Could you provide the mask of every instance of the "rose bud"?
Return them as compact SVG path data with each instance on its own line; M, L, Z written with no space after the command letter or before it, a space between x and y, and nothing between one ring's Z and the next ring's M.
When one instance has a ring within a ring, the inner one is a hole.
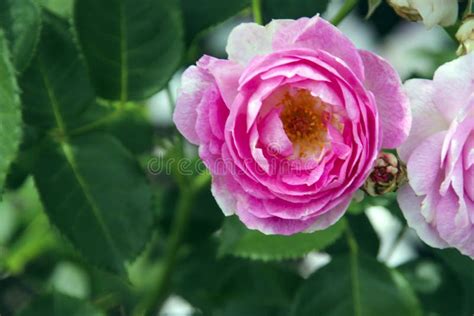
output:
M457 51L457 55L464 55L474 51L474 15L468 15L463 21L461 25L456 34L456 39L459 41L460 45Z
M456 22L458 13L458 0L388 0L389 4L399 16L411 21L422 21L426 27L431 28L436 25L448 26L453 24Z
M407 181L406 174L406 166L393 154L386 152L380 152L372 172L364 184L363 189L366 193L372 196L376 196L395 191Z

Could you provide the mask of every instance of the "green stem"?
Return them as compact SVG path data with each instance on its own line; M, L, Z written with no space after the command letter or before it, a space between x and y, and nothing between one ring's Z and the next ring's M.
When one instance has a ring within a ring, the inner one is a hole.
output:
M252 0L252 10L255 23L262 25L263 25L263 21L261 9L261 0Z
M345 18L354 8L357 4L359 0L346 0L336 15L332 20L332 24L336 26L342 22Z
M209 183L210 177L207 172L195 178L191 185L180 188L181 195L176 209L176 213L167 245L164 260L163 268L161 272L160 278L156 284L156 287L138 304L133 313L133 316L143 316L148 315L153 311L159 311L170 292L170 286L172 274L175 267L183 236L187 228L191 211L196 193Z
M166 92L169 104L170 107L172 112L174 111L175 102L172 91L170 85L171 84L168 84L165 90L166 90Z
M350 251L350 263L352 291L353 302L354 308L354 316L361 316L361 307L360 288L358 270L358 256L359 248L357 242L349 225L347 225L346 230L346 237L347 241Z
M466 18L469 14L474 13L473 11L474 9L473 5L473 0L468 0L466 8L463 14L463 18Z

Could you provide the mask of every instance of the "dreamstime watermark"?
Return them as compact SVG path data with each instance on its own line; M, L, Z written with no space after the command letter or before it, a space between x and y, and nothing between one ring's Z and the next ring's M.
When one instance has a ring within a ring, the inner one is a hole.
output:
M268 146L266 151L259 149L255 150L253 154L249 153L247 158L218 157L211 159L203 159L206 161L194 158L168 158L164 155L158 155L149 159L146 167L151 175L170 175L176 173L186 176L197 175L207 173L209 169L213 175L228 175L239 176L251 173L252 175L256 176L277 175L281 176L290 175L295 176L302 175L306 175L321 164L317 159L293 159L282 156L281 151L278 145L272 144Z

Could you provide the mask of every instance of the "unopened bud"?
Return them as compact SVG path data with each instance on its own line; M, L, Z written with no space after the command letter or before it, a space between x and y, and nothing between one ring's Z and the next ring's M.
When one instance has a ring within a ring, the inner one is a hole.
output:
M404 163L402 162L393 154L385 152L380 152L376 161L372 172L369 176L364 184L363 189L366 193L372 196L376 196L395 191L402 185L407 182L406 167Z
M461 25L456 34L456 39L459 41L460 45L456 52L459 56L467 54L474 51L474 13L465 17Z
M422 20L426 27L431 28L436 25L448 26L452 25L456 22L458 15L458 0L424 0L420 1L408 0L388 0L389 5L393 8L398 15L410 21L418 21Z
M422 18L418 11L415 7L411 6L407 0L388 0L388 3L394 10L398 15L410 21L418 21L422 20Z

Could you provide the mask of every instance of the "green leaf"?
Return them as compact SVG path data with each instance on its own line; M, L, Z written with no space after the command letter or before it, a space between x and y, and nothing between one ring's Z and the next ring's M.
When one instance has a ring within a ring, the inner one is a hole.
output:
M397 272L388 268L374 259L363 255L350 254L333 258L329 264L316 272L303 284L296 296L291 315L298 316L315 315L348 316L352 315L359 316L401 316L422 315L417 299L407 281Z
M294 297L296 291L303 279L286 266L280 265L274 262L270 263L257 262L231 257L216 259L216 245L212 243L207 243L200 246L194 247L190 255L177 267L174 282L176 293L201 310L203 315L236 316L248 315L253 316L287 316L289 312L289 307Z
M45 131L33 126L24 124L22 134L22 139L19 147L19 151L16 158L11 165L5 183L5 188L11 191L15 191L23 185L32 171L36 159L40 153L40 145L45 135Z
M5 179L9 168L16 156L21 138L21 115L19 93L14 70L9 58L9 51L7 45L5 36L0 29L0 158L0 191L3 190Z
M382 2L382 0L368 0L368 10L367 14L365 18L367 19L370 18L375 11L380 5Z
M39 39L41 24L41 16L39 8L33 0L0 0L0 27L5 30L7 39L10 43L12 56L16 70L23 71L28 65L32 58Z
M186 43L190 44L196 36L203 31L227 19L241 11L246 7L250 5L250 0L230 0L226 1L216 0L204 0L200 1L190 0L181 0L181 4L185 26Z
M136 105L122 113L107 127L108 132L112 134L120 140L125 147L135 154L148 153L153 150L153 142L154 130L149 118L147 116L143 107Z
M465 310L469 316L474 312L474 302L472 299L472 293L474 293L474 261L467 256L461 254L458 250L454 249L439 249L429 248L429 250L442 260L446 266L450 268L456 275L458 280L460 280L463 286L465 297L464 303L463 305Z
M24 106L24 116L27 123L37 126L48 127L56 125L60 130L65 131L87 107L93 104L95 96L87 74L85 66L81 59L72 39L72 35L68 31L69 27L67 23L51 14L44 14L44 23L40 42L37 53L31 64L20 79L20 86L23 91L22 99Z
M21 275L24 271L25 267L38 259L38 257L49 251L58 247L58 241L57 236L54 231L51 230L51 226L43 213L40 213L30 222L27 228L18 235L8 248L5 254L0 257L0 267L6 271L11 275Z
M311 233L301 233L290 236L272 235L266 235L260 232L247 229L236 216L226 219L222 232L219 255L230 254L241 257L259 260L275 260L292 259L302 257L311 251L323 249L335 241L343 232L346 224L344 220L340 221L328 228L324 230Z
M31 304L18 314L18 316L66 316L64 315L73 316L105 316L105 313L98 310L87 302L74 298L56 292L51 294L35 299Z
M36 2L40 4L43 7L60 16L65 17L70 17L72 14L73 0L36 0Z
M428 315L457 316L462 315L471 316L473 310L469 310L470 293L464 290L463 285L458 276L448 267L441 262L431 261L423 259L406 263L397 268L405 276L416 292L423 306L424 312Z
M290 1L286 0L263 0L262 3L262 10L263 16L265 23L269 22L273 19L296 19L304 16L311 17L318 13L322 13L325 12L329 2L329 0L294 0Z
M183 48L182 33L182 25L178 7L175 0L109 0L105 1L87 0L80 0L75 2L74 13L74 20L80 43L88 64L98 95L104 98L125 101L130 100L145 99L158 91L166 84L177 68L181 60Z
M44 149L34 171L35 180L47 213L50 219L72 242L90 262L115 272L123 272L123 261L134 259L149 239L152 222L151 201L151 193L146 177L130 153L113 137L105 134L92 133L57 144L51 143Z

